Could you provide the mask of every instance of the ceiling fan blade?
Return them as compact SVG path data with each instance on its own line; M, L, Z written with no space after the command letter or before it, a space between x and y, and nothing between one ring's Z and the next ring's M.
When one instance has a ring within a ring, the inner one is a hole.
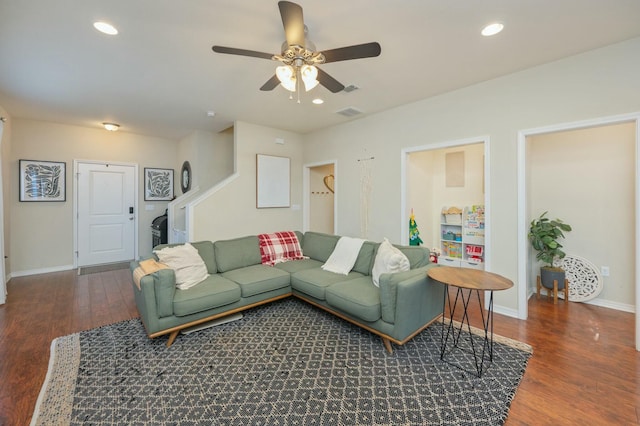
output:
M319 83L325 87L333 93L336 93L341 91L346 87L343 85L327 73L320 69L321 68L316 67L318 71L317 79Z
M347 60L379 56L381 52L380 44L376 42L362 44L328 50L321 52L325 57L325 63L328 63Z
M302 7L297 4L286 1L279 1L278 4L284 28L286 41L289 46L296 46L305 47L305 41L304 24Z
M250 50L227 47L214 45L212 48L213 51L218 53L231 54L243 56L262 58L271 60L273 58L273 54L261 52Z
M280 82L276 75L274 75L259 89L262 91L270 91L277 87L280 83Z

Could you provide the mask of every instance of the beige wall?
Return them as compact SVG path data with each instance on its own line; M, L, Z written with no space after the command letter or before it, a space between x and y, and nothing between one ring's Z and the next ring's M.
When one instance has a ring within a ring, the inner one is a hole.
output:
M27 273L68 268L73 265L73 160L93 160L132 163L138 164L139 206L138 212L139 236L139 256L148 256L151 251L150 225L154 217L164 213L167 202L144 202L143 167L174 168L177 151L177 141L120 132L111 133L104 130L14 118L11 135L12 152L9 168L11 178L10 191L4 198L10 209L11 229L9 264L11 273L17 275ZM18 199L18 159L66 161L66 202L20 203ZM145 206L152 206L155 210L146 210Z
M373 171L373 188L370 227L372 239L380 239L387 235L400 239L401 219L401 149L484 135L490 136L489 164L491 169L489 194L491 209L488 219L491 245L491 270L511 278L517 285L518 269L518 247L517 134L520 130L619 114L640 111L640 47L640 37L632 40L530 69L442 95L355 120L305 136L305 164L337 159L340 165L340 190L338 196L338 234L359 234L359 213L348 207L360 195L356 159L375 155ZM495 294L496 304L516 312L518 285L511 289Z
M221 180L233 173L233 128L217 133L202 131L195 131L180 141L178 145L178 154L175 166L177 195L182 193L180 188L181 182L180 172L184 161L189 161L192 173L192 188L199 186L201 190L206 190Z
M634 194L635 158L635 123L620 124L533 136L528 138L529 218L527 223L547 210L549 219L560 218L573 227L562 242L566 253L584 258L595 264L598 269L602 266L610 266L611 276L603 277L604 289L598 299L629 308L635 306L634 269L635 249L635 198ZM535 287L535 278L538 274L538 264L532 251L529 276L531 289Z
M427 248L440 247L440 228L441 218L440 213L443 206L456 206L462 208L469 205L484 204L483 182L484 154L484 144L480 143L411 153L407 162L407 209L408 213L413 208L420 235ZM465 185L460 187L446 187L445 154L454 152L464 152L464 161Z
M302 159L303 147L299 134L237 121L234 128L236 150L237 178L229 184L193 207L193 216L195 233L192 240L220 240L261 233L288 230L302 230ZM256 153L290 158L291 208L278 208L256 209ZM283 138L286 142L281 145L275 143L276 138Z

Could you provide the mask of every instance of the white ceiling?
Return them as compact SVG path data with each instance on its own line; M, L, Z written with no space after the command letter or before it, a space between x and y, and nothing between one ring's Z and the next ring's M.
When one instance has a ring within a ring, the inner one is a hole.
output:
M220 131L238 120L304 133L351 120L334 112L350 106L369 114L603 46L640 36L640 0L351 0L297 1L304 9L304 19L318 51L374 41L379 42L383 51L379 57L327 64L320 67L343 84L360 86L360 91L333 94L321 86L301 96L301 104L288 99L290 93L279 87L270 93L258 90L273 74L277 63L268 60L212 53L213 44L279 54L284 34L276 0L0 0L0 103L12 116L94 127L105 121L120 122L122 131L179 139L196 130ZM107 20L121 31L118 36L105 36L91 27L95 20ZM506 30L490 39L479 35L484 24L502 20ZM326 100L320 107L310 103L316 96ZM207 111L216 111L215 118L207 118Z

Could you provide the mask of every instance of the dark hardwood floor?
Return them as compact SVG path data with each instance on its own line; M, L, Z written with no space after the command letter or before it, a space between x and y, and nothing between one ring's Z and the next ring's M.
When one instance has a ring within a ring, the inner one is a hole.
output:
M640 355L634 348L634 315L591 305L575 303L553 305L552 301L533 297L529 302L529 321L522 321L496 314L494 331L498 334L528 343L533 346L534 352L512 405L506 425L635 425L640 423ZM47 370L51 340L57 337L137 316L128 269L78 276L75 270L13 279L9 282L7 303L0 307L0 425L28 425ZM478 308L472 314L472 324L479 325Z

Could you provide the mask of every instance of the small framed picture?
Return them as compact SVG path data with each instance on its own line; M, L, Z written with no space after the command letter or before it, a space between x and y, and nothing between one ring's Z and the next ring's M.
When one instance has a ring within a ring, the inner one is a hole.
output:
M62 162L27 160L19 159L19 202L62 202L66 201L66 163Z
M174 197L174 169L150 168L145 168L144 171L144 201L171 201Z

